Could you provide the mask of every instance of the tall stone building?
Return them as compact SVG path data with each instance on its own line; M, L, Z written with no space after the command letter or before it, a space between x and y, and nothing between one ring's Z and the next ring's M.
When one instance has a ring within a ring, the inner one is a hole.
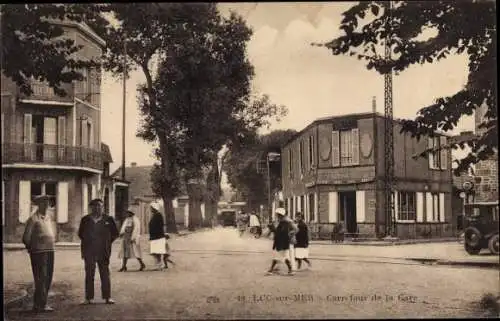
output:
M475 167L475 201L477 202L498 201L498 145L494 156L489 159L479 162ZM485 130L478 128L484 118L487 109L487 105L483 105L475 111L475 130L477 134L481 134Z

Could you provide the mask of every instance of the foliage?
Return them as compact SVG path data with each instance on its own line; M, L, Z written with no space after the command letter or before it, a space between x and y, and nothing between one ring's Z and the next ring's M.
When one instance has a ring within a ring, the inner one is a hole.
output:
M268 152L281 152L281 146L289 140L292 136L296 134L296 130L275 130L266 135L258 136L252 143L248 142L239 148L235 148L230 151L225 168L229 182L233 188L237 189L237 194L245 200L251 209L257 210L259 205L268 203L267 171L266 156ZM281 162L270 162L270 172L271 190L274 191L280 188L281 184ZM257 168L258 162L262 168L259 172Z
M82 45L76 45L74 40L64 36L64 28L59 24L55 24L54 21L87 22L101 30L106 23L98 13L107 11L106 6L95 4L55 4L41 3L39 4L7 4L1 5L1 40L2 44L1 59L2 73L13 80L19 87L22 93L28 95L33 94L30 83L32 78L41 81L46 81L56 94L63 96L67 94L61 85L77 80L82 80L83 76L79 70L84 68L99 67L99 58L87 60L81 59L74 55L81 49Z
M461 161L456 169L457 173L494 154L494 149L498 147L496 81L496 5L494 1L483 1L465 0L456 2L446 1L393 1L394 5L389 10L387 1L361 2L343 13L344 17L340 27L345 33L323 46L330 48L334 55L347 54L366 61L368 69L374 69L383 75L392 70L397 73L406 69L415 64L433 63L454 54L466 53L469 58L469 74L466 86L454 95L436 99L435 103L420 110L415 120L404 121L403 131L409 132L419 139L423 136L432 135L437 130L446 131L454 129L463 115L472 115L474 110L483 104L487 106L485 119L480 126L482 132L479 136L466 141L472 148L471 153ZM391 49L391 58L387 60L381 50L386 40ZM425 32L435 31L437 35L422 39ZM456 143L450 147L459 148Z

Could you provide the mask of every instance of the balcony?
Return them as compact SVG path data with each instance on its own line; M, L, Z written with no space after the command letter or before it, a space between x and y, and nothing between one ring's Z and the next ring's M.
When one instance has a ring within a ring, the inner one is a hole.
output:
M23 163L24 164L49 165L68 166L75 167L90 168L98 170L102 170L103 166L102 157L102 151L78 146L66 146L58 145L38 144L4 143L2 150L2 158L3 164Z
M65 90L67 95L63 97L56 95L52 87L48 86L48 83L32 80L31 83L33 93L31 95L27 95L19 93L21 99L27 100L40 101L47 101L65 103L73 103L73 87L71 83L66 84L62 84L61 87Z

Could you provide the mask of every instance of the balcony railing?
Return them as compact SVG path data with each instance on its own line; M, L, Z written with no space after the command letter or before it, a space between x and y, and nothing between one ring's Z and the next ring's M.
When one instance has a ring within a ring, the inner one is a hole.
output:
M71 83L63 84L61 86L66 92L67 95L63 97L56 95L52 87L50 87L47 83L39 81L32 80L30 83L32 87L32 91L33 91L31 95L27 95L20 93L20 97L23 99L29 99L49 101L68 102L73 102L73 87Z
M3 164L22 163L69 166L78 167L84 167L102 170L103 166L101 151L84 147L74 146L39 144L5 143L2 152L2 160Z

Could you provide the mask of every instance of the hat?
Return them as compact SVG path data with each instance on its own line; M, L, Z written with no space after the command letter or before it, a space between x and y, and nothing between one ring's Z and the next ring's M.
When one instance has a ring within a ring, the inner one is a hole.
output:
M286 210L283 208L277 208L275 211L276 214L278 215L285 216L286 214Z
M50 198L46 195L38 195L40 196L36 196L33 200L34 203L37 204L41 203L43 201L49 201Z
M159 212L161 211L162 205L159 201L153 201L150 205L152 208Z
M102 199L98 198L94 198L96 199L92 199L89 203L90 207L91 206L97 203L104 203Z
M130 213L134 215L135 215L135 213L132 208L129 207L126 211L126 213Z

